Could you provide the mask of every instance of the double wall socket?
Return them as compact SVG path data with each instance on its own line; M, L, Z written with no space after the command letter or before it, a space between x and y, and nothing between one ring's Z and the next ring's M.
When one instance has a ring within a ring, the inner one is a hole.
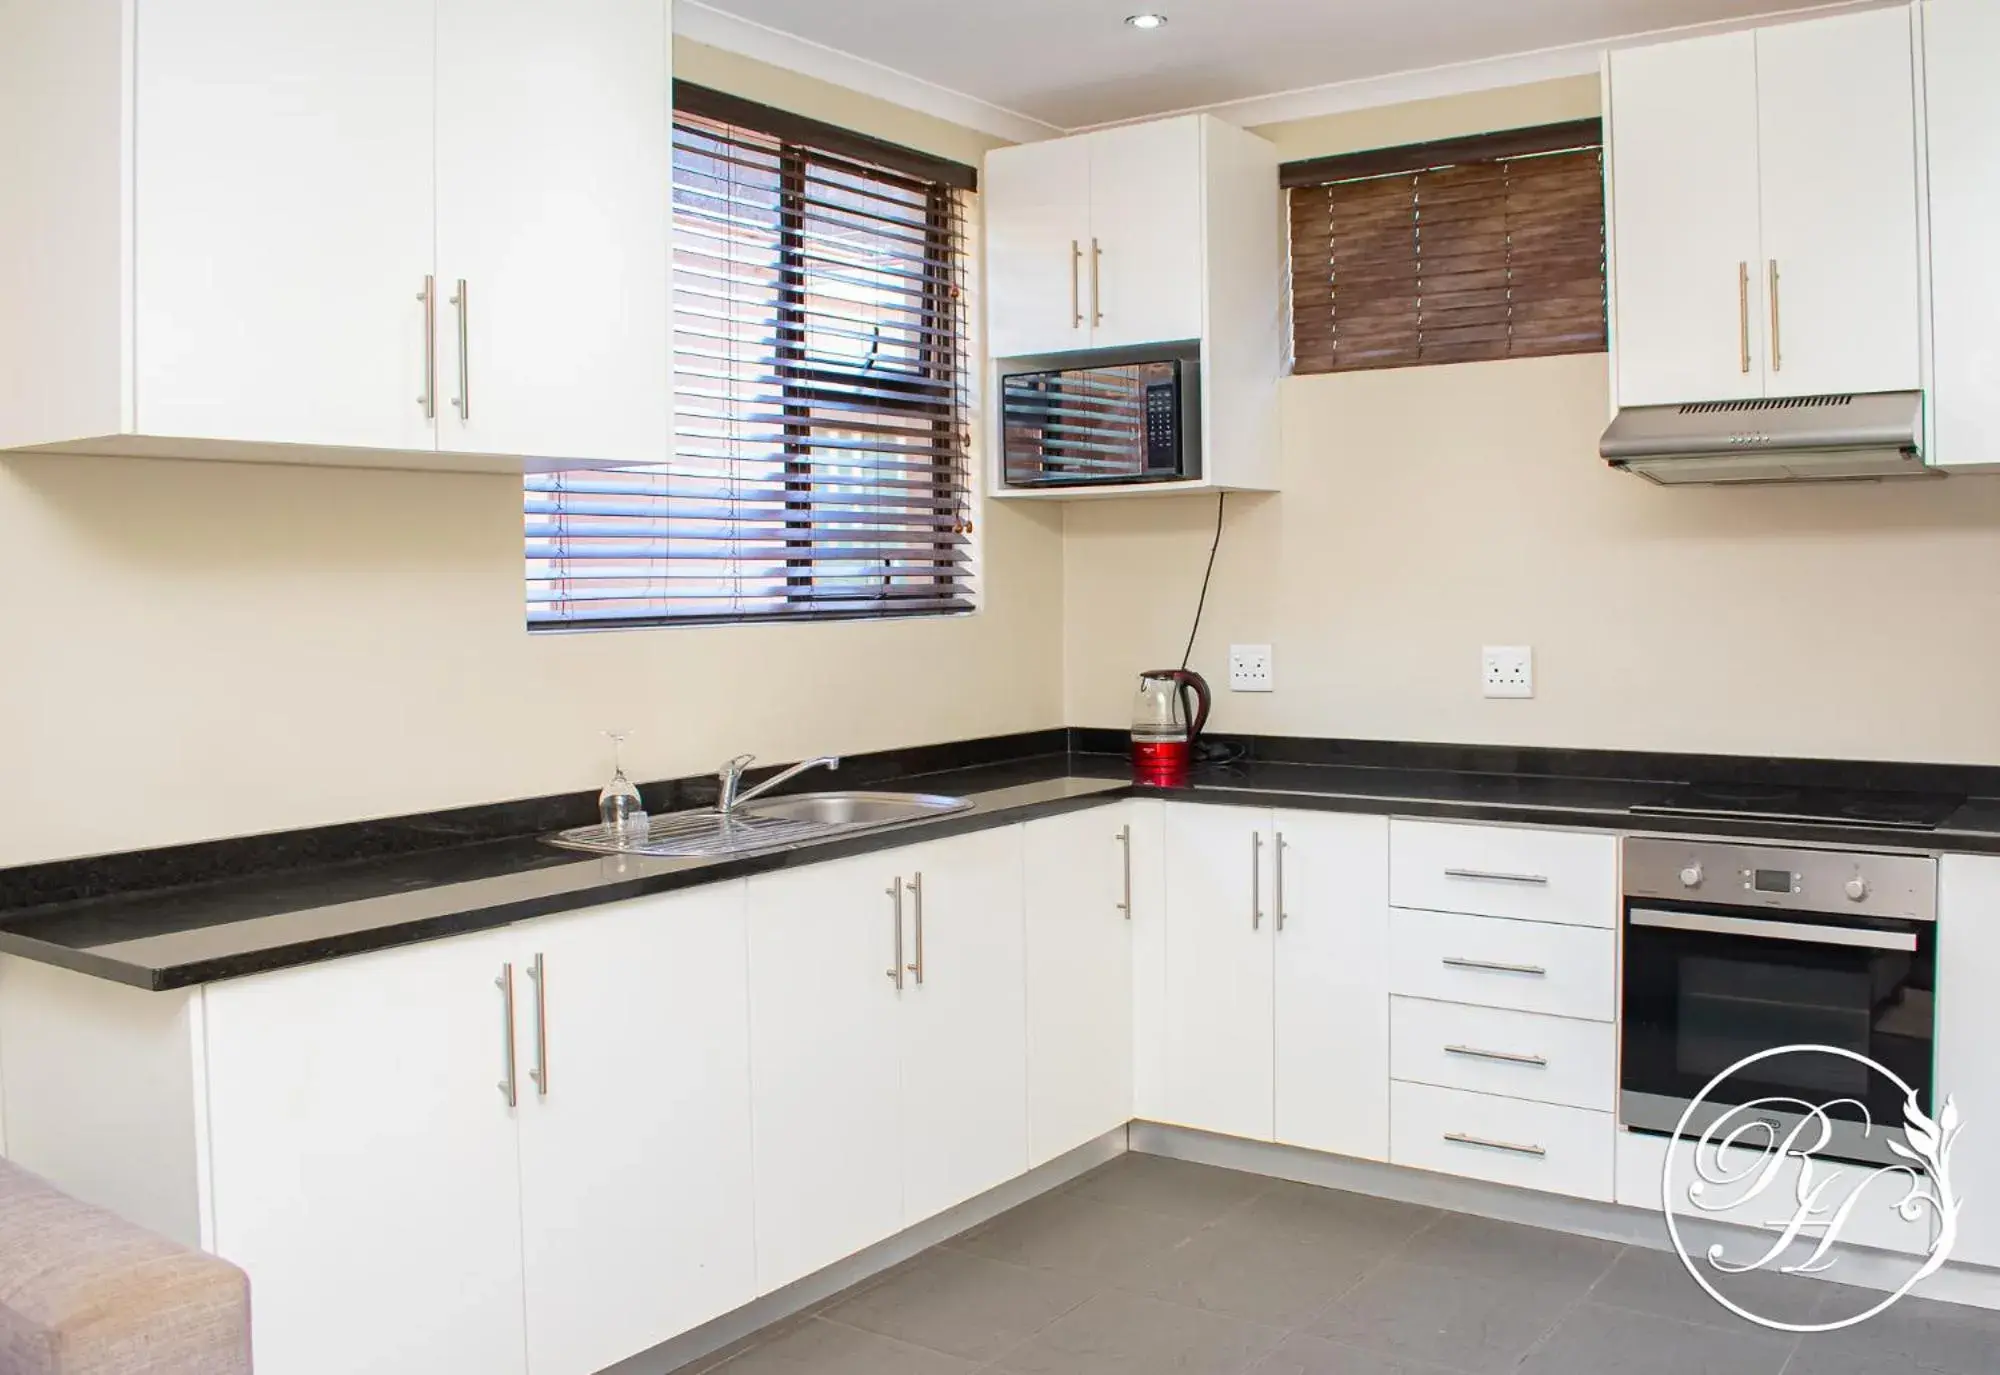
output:
M1270 692L1274 690L1273 671L1273 653L1271 645L1231 645L1230 650L1230 689L1236 692Z
M1533 652L1529 646L1485 646L1482 655L1482 675L1483 695L1488 698L1526 699L1534 697Z

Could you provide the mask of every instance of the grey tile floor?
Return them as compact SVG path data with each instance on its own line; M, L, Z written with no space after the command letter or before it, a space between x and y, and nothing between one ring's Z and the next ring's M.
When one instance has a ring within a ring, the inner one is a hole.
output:
M1367 1375L1986 1375L2000 1372L2000 1314L1914 1299L1843 1333L1796 1338L1744 1322L1702 1293L1670 1254L1132 1153L758 1335L703 1369L718 1375ZM1819 1281L1758 1274L1744 1277L1744 1305L1799 1322L1858 1310L1874 1298Z

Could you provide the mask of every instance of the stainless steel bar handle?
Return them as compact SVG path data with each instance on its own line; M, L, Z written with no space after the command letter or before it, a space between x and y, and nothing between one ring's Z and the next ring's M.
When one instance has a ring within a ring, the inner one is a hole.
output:
M886 891L892 899L894 927L894 953L892 963L886 974L899 992L904 989L903 890L902 879L898 876Z
M1538 1145L1524 1145L1493 1140L1462 1133L1444 1133L1443 1139L1452 1144L1504 1152L1543 1159L1547 1154L1546 1148Z
M1099 241L1093 236L1092 243L1092 283L1091 287L1093 326L1101 326L1105 320L1101 302L1101 270L1102 250Z
M1511 883L1536 886L1547 886L1551 880L1545 875L1525 874L1457 868L1447 868L1444 872L1446 877L1460 880Z
M514 965L508 961L494 983L503 993L504 1032L503 1075L498 1087L509 1108L518 1107L518 1089L515 1038Z
M1072 329L1079 329L1083 327L1084 321L1081 305L1081 287L1080 283L1082 251L1079 241L1071 240L1072 257L1071 308L1073 320Z
M458 279L456 292L449 300L456 307L458 350L458 395L452 404L458 409L462 423L469 421L470 412L469 389L469 310L468 287L466 279Z
M1630 918L1632 926L1790 941L1827 946L1851 947L1910 952L1918 950L1919 939L1912 933L1706 914L1635 909Z
M919 987L923 987L925 976L925 947L923 885L921 871L912 876L908 886L913 899L915 939L915 961L907 966L908 970L915 975L915 982Z
M535 1063L530 1072L531 1081L535 1084L540 1097L546 1098L549 1090L548 1078L546 974L544 953L537 952L526 973L534 985L536 1027L535 1050Z
M1778 261L1774 258L1769 263L1769 283L1771 330L1771 349L1772 369L1774 373L1782 371L1781 307L1780 302L1780 273Z
M1260 929L1262 913L1261 906L1261 831L1252 831L1251 896L1253 931Z
M1545 967L1468 959L1460 957L1443 957L1442 964L1448 967L1473 971L1515 974L1536 977L1546 977L1548 971Z
M1132 881L1131 826L1126 823L1116 837L1120 844L1122 852L1122 884L1123 900L1117 904L1117 908L1128 922L1132 919Z
M1541 1068L1546 1068L1549 1062L1544 1056L1487 1050L1461 1045L1447 1045L1443 1048L1446 1054L1468 1058Z
M436 372L436 321L435 276L427 274L424 279L424 286L417 299L424 305L424 386L418 402L427 420L435 420Z
M1747 261L1739 262L1739 327L1741 372L1746 375L1750 373L1752 364L1749 305L1749 265Z
M1282 832L1276 832L1275 837L1274 909L1276 929L1282 933L1287 919L1285 893L1285 854L1288 847Z

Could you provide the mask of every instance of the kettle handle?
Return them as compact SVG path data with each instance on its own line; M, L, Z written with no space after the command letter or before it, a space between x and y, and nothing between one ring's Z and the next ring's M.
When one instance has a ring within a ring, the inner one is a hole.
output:
M1189 744L1191 749L1200 740L1210 713L1211 695L1207 683L1199 674L1189 670L1176 670L1173 675L1182 694L1192 693L1196 703L1195 708L1190 714L1192 718L1190 727Z

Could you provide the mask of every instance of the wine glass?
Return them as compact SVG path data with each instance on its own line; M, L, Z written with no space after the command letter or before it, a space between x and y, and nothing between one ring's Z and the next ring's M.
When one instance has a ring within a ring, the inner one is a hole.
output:
M599 794L600 819L612 838L618 840L644 840L648 832L648 819L639 789L629 779L622 768L622 747L631 734L630 730L614 729L602 732L612 741L614 760L614 776Z

